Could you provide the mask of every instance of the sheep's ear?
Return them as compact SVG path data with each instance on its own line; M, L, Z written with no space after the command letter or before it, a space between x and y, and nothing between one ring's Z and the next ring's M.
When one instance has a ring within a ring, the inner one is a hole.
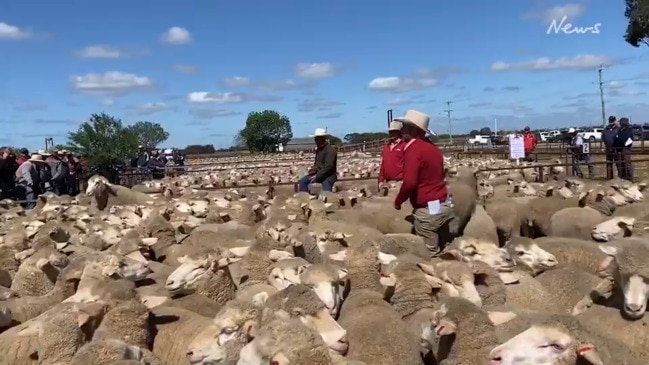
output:
M514 319L517 315L513 312L503 312L491 311L493 312L488 312L488 316L490 320L493 324L494 326L498 326L502 324L506 323Z
M149 309L154 308L161 305L169 299L165 296L144 296L140 298L142 303L143 304Z
M244 246L240 247L236 247L230 248L229 247L228 252L231 254L237 257L242 257L248 254L250 250L250 246Z
M378 259L380 263L384 265L388 265L397 260L397 257L393 255L389 254L386 254L382 252L379 252L378 255Z
M43 270L46 266L50 264L49 260L46 258L41 258L36 262L36 266L39 270Z
M444 283L442 280L434 276L430 275L425 275L426 281L427 279L428 284L430 284L433 289L441 289Z
M269 297L268 293L264 291L262 291L252 296L251 303L255 306L259 307L263 307Z
M338 275L339 275L338 279L341 280L341 281L346 279L348 272L346 269L339 269L338 271Z
M594 345L588 344L582 344L577 348L577 352L578 356L589 362L590 364L595 365L605 365L601 358Z
M268 256L271 261L278 261L286 259L293 258L293 254L290 253L286 251L276 250L272 249L271 251L270 249Z
M346 250L342 250L336 253L330 254L329 253L329 258L334 261L345 261L346 255Z
M129 258L138 261L138 262L147 263L148 261L142 254L139 250L137 251L133 251L125 256Z
M441 319L435 328L435 333L440 337L454 334L456 330L456 324L452 321L448 319Z
M436 275L435 269L434 266L422 263L418 263L417 266L425 273L429 275Z
M187 263L189 259L188 260L188 256L184 255L186 256L179 257L177 258L177 262L181 264L181 265Z
M616 256L621 251L618 247L606 245L600 245L598 246L601 251L607 255L612 256Z
M147 246L149 246L149 247L154 245L157 244L157 243L159 239L156 237L148 237L142 239L142 243Z

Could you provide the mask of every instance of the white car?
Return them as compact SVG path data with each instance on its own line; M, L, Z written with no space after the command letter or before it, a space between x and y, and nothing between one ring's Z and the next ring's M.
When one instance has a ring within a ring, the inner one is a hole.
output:
M593 142L601 140L603 129L604 128L593 128L591 129L587 129L582 132L581 135L583 139L588 141L592 143Z
M470 144L478 145L483 144L488 144L490 140L490 136L484 135L477 135L472 138L469 139L468 142Z

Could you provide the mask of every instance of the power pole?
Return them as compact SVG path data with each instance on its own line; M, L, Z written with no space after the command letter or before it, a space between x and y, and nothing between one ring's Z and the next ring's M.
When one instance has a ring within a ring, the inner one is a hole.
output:
M388 129L390 124L393 119L393 111L394 110L391 109L387 110L387 119Z
M606 119L605 109L604 88L604 84L602 76L602 73L604 69L601 65L598 69L599 88L600 94L601 107L602 121L603 127L606 127Z
M450 108L452 101L447 101L446 103L447 105L447 109L443 111L447 113L449 128L449 140L450 144L453 144L452 128L452 124L451 113L453 110Z

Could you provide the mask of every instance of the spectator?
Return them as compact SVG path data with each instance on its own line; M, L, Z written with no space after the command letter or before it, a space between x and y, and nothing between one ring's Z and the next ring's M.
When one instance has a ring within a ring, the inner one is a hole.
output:
M28 149L24 148L23 148L19 150L19 154L20 153L18 157L17 162L19 166L24 162L28 160L30 155Z
M174 163L178 166L184 166L184 163L185 159L183 155L180 151L175 151L174 154L174 159L173 157Z
M633 132L630 127L628 118L620 118L619 122L620 126L617 134L614 140L614 146L618 155L618 177L631 181L633 180L633 169L631 161L631 156L633 141Z
M572 170L573 174L583 179L583 174L580 166L580 162L583 161L587 164L589 176L590 179L594 179L594 166L591 159L590 152L590 145L584 143L583 139L576 130L575 128L570 128L568 132L571 136L570 147L570 151L572 155Z
M613 179L614 176L613 167L617 163L618 159L616 151L614 144L615 138L619 131L619 127L616 122L616 117L611 115L608 119L608 126L603 130L602 135L602 140L605 147L604 151L606 154L606 175L608 180Z
M392 121L389 126L388 130L390 139L386 145L383 148L381 156L382 158L378 177L379 189L381 189L384 183L392 181L399 181L403 180L404 152L403 148L405 144L401 138L401 129L402 125L400 122Z
M524 146L525 160L532 162L533 160L532 155L538 142L535 134L530 131L530 127L526 126L524 129L523 134Z
M36 207L36 197L42 192L41 187L41 183L39 169L47 167L42 155L34 154L27 160L20 165L17 170L15 176L15 180L17 184L16 189L17 197L21 200L26 200L25 207L28 209L32 209Z
M317 128L314 134L309 137L313 137L316 145L314 166L309 170L307 175L303 177L299 180L299 190L305 192L309 192L309 184L314 183L320 183L322 186L322 191L332 191L333 185L337 179L337 153L334 147L327 142L327 133L325 129Z
M18 166L15 157L11 151L8 147L2 147L0 150L0 199L5 199L10 198L14 188L14 177Z
M160 179L164 178L164 171L165 165L162 160L158 155L158 151L154 150L151 155L147 162L145 167L152 173L152 179ZM164 158L164 156L161 157Z
M78 178L80 170L79 162L73 155L73 154L68 151L63 151L65 152L64 161L67 163L69 172L68 173L67 182L66 184L68 189L67 194L71 196L74 196L78 194Z
M451 201L445 181L444 162L443 155L439 148L426 137L427 133L432 134L428 128L430 120L430 116L414 110L409 110L403 118L394 119L403 123L401 131L405 143L404 148L404 173L402 185L394 203L395 209L400 210L403 203L409 199L413 209L413 228L415 233L423 238L431 256L438 256L444 247L450 240L449 224L454 217Z
M136 166L140 168L145 168L150 158L150 154L146 151L142 145L141 145L139 146L138 147L138 154Z
M66 185L69 173L69 168L67 164L62 160L61 155L63 151L56 151L46 158L46 163L49 165L51 174L50 184L52 189L55 194L60 195L67 194L68 190Z

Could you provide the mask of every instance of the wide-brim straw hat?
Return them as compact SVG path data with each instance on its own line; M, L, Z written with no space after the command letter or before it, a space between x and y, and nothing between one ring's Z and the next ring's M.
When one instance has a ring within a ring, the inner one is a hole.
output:
M313 134L309 135L309 137L321 137L328 136L326 129L320 128L316 128Z
M39 155L47 157L47 156L51 156L51 153L47 152L49 151L44 150L40 149L42 150L37 150L39 151L35 154Z
M403 126L402 122L396 121L394 120L390 122L389 126L388 131L397 131L401 130L402 126Z
M28 161L39 163L44 163L43 155L39 154L32 154Z
M412 125L427 133L433 135L437 135L429 129L430 118L427 114L414 110L408 110L404 116L399 118L393 119L398 122L403 122L401 123Z

